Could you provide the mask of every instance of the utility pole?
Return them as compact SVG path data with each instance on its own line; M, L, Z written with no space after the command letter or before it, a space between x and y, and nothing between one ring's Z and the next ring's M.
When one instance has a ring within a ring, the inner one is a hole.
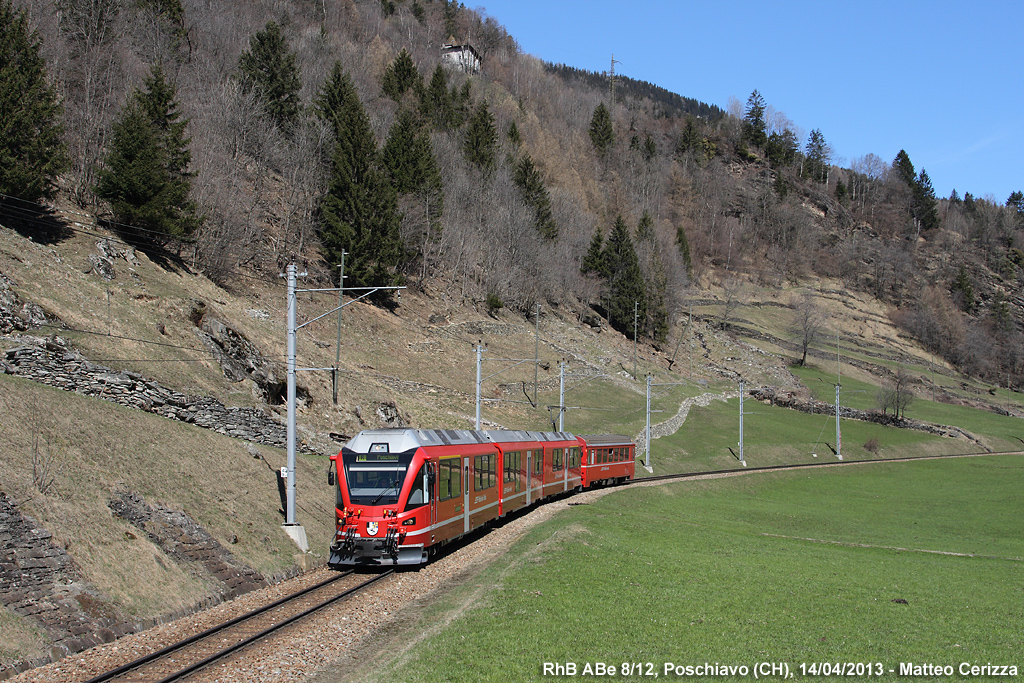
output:
M633 375L634 381L637 377L637 341L638 319L638 303L636 300L634 303L634 368Z
M296 371L300 369L304 371L336 371L338 367L296 368L296 346L297 330L338 312L343 307L356 302L378 291L393 290L399 293L405 286L360 287L351 289L362 292L347 304L343 304L301 324L297 325L297 292L335 292L345 288L297 289L297 277L305 277L307 273L298 273L296 264L289 264L281 276L287 279L286 319L287 323L287 424L286 428L287 464L281 471L282 478L287 480L285 509L286 519L283 528L304 553L309 549L304 528L295 521L296 495L296 484L295 480L297 440L296 433Z
M744 452L744 412L743 408L744 390L744 384L741 379L739 382L739 457L741 464L745 467L747 466L745 461Z
M333 401L334 405L338 405L338 375L340 367L341 318L343 303L344 275L344 260L346 252L342 249L341 258L341 262L339 265L339 291L337 327L336 356L336 361L332 376L333 388Z
M613 53L611 59L610 80L610 97L612 106L614 106L615 75L615 63L621 63L614 59Z
M841 412L840 401L840 384L836 383L835 411L836 415L836 454L838 459L842 461L841 444L840 413Z
M483 347L479 342L476 347L476 354L477 358L476 365L476 406L475 429L480 431L481 425L481 385L482 355Z
M651 408L651 375L648 373L646 384L646 416L645 439L645 468L650 469L651 434L651 422L650 418Z
M296 313L297 303L296 298L297 266L290 263L286 268L287 286L287 423L286 440L287 456L286 475L287 479L286 490L287 494L285 527L297 527L295 519L295 501L296 431Z
M565 391L564 387L565 381L565 363L563 359L560 363L560 387L559 410L559 432L564 431L564 415L565 411L564 396Z
M534 394L534 405L536 406L537 402L538 384L539 349L539 324L540 306L539 302L536 306L535 335L535 358L534 363L535 371Z

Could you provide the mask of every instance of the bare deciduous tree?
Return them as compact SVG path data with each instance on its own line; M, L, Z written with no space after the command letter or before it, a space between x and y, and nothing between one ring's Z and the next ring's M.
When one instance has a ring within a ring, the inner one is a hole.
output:
M794 311L794 316L790 329L792 336L796 338L801 351L800 366L804 366L809 348L816 338L822 331L828 317L827 313L820 308L812 292L805 292L791 302Z

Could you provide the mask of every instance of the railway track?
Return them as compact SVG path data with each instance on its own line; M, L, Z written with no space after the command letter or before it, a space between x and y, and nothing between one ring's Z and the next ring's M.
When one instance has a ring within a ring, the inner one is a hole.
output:
M894 458L826 461L813 463L802 463L755 467L746 467L739 469L727 469L692 472L637 478L620 484L624 486L649 482L694 478L717 475L738 475L747 473L780 471L798 469L805 469L863 464L873 464L969 457L991 456L996 455L1024 455L1024 451L986 452L916 456L911 456L899 458Z
M362 590L394 573L391 569L364 581L351 571L342 573L174 644L93 678L85 683L104 683L110 681L138 683L167 683L184 680L225 657L236 654L282 628L301 620L329 605Z

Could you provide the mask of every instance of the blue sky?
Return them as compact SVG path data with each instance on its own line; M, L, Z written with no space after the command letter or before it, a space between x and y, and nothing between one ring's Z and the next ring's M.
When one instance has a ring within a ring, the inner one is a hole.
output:
M548 61L595 71L607 71L614 53L616 72L727 109L731 97L744 103L755 88L770 106L786 115L805 135L819 128L844 167L870 152L889 162L905 148L918 171L925 168L939 197L947 197L954 188L1003 203L1012 191L1024 189L1024 87L1022 83L1024 2L864 1L858 3L727 0L697 3L668 0L609 1L605 0L488 0L482 4L465 3L500 22L527 53Z

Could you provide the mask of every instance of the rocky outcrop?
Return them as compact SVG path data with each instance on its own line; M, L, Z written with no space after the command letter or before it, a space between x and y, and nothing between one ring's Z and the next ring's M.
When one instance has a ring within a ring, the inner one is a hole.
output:
M116 607L85 580L78 566L63 548L54 544L51 533L37 525L34 520L21 514L17 505L5 493L0 493L0 601L15 613L34 619L46 630L52 641L50 659L57 659L69 653L78 652L137 630L143 625L125 620ZM39 663L27 662L21 665L22 671Z
M138 496L122 490L107 505L115 515L133 524L166 554L180 564L195 566L224 585L225 591L221 597L229 599L266 585L267 581L260 573L237 560L231 553L185 512L170 509L159 505L151 506Z
M9 334L15 331L24 331L38 327L51 321L43 309L34 303L22 301L13 289L14 283L4 274L0 272L0 334Z

